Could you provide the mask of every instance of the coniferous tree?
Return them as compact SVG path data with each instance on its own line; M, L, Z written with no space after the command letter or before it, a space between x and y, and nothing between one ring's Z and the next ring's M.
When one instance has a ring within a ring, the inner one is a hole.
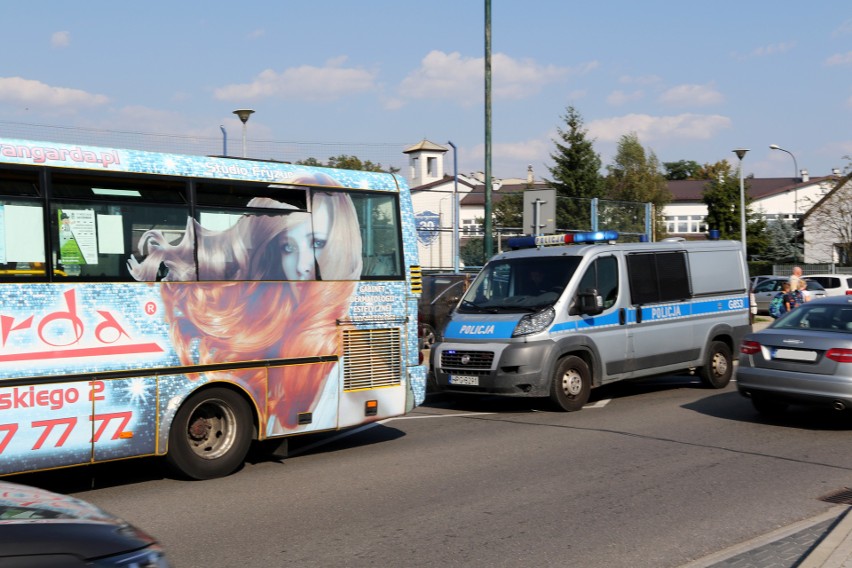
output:
M708 209L706 220L708 229L719 229L721 239L741 240L740 187L738 175L728 161L721 161L714 164L706 164L702 167L709 177L702 198ZM749 179L744 181L746 209L746 243L748 256L764 256L768 243L765 221L762 216L750 210L751 200L748 195Z
M563 118L566 129L556 128L560 138L553 141L556 146L556 151L550 155L555 165L548 168L553 180L546 180L557 192L557 228L563 230L589 230L591 226L591 199L604 197L601 173L601 159L593 148L593 141L587 138L587 132L583 127L583 121L578 111L572 106L568 106Z
M651 203L653 207L654 223L654 239L658 240L665 235L665 226L663 222L663 209L672 200L666 179L661 172L660 164L654 152L647 153L635 133L621 136L613 163L607 167L608 174L604 180L607 198L612 200L635 203L636 205L625 203L617 208L613 207L607 214L618 226L618 230L625 232L644 233L645 212L642 203Z

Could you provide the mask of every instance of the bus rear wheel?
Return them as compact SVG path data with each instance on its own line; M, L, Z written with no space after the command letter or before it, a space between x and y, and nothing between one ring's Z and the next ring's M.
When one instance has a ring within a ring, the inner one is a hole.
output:
M576 356L568 356L559 361L551 383L550 399L562 410L570 412L580 410L585 405L589 398L591 389L591 374L588 366L584 360Z
M252 435L252 424L251 411L243 398L231 390L220 388L210 388L196 393L187 399L176 414L170 430L167 460L174 469L192 479L200 480L226 476L243 464L251 443Z

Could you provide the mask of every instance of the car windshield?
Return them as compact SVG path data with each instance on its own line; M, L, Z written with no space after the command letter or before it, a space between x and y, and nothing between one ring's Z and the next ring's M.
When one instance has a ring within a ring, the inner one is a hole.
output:
M554 304L561 295L574 273L580 261L580 257L569 256L565 257L551 257L504 259L491 262L484 267L463 298L458 311L466 313L487 312L491 313L510 312L534 312Z
M794 309L775 321L770 327L776 329L795 329L800 330L804 328L822 331L830 331L846 333L852 333L852 305L846 304L826 304L821 303L812 305L806 304Z

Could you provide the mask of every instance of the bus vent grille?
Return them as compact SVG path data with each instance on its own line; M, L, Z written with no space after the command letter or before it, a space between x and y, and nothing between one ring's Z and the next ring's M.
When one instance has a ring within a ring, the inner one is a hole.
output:
M367 389L401 384L402 368L402 349L401 332L399 328L382 329L343 330L344 368L344 391Z

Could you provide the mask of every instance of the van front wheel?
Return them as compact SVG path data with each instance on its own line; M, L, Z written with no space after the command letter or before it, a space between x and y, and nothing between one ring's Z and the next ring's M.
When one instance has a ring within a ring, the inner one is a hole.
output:
M560 360L556 368L551 385L550 399L562 410L570 412L580 410L589 399L591 387L591 375L588 365L578 356L569 356Z
M698 369L698 375L704 385L711 388L720 389L728 385L731 379L733 370L733 363L731 349L726 343L719 341L712 341L709 346L705 365Z

